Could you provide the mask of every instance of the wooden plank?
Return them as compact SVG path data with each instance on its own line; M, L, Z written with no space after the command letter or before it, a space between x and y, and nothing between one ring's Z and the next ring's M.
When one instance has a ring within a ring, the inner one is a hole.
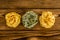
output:
M49 29L43 28L41 27L39 21L37 25L34 25L36 26L31 29L28 29L23 26L22 21L21 24L16 28L11 28L6 25L5 19L5 15L10 12L14 11L20 14L21 16L25 14L25 12L29 11L33 11L37 13L38 15L41 14L42 11L49 11L53 12L53 15L60 15L60 9L0 9L0 30L60 30L60 25L59 27L60 23L60 17L56 17L56 21L53 27ZM57 28L56 29L56 27L57 27Z
M11 39L19 39L19 38L25 38L25 37L33 37L33 36L36 36L37 37L40 36L40 37L53 37L53 36L60 36L60 32L59 31L49 31L49 32L46 32L46 31L44 32L44 31L0 31L0 37L4 38L3 37L6 37L7 38L7 37ZM45 32L46 32L46 33Z
M45 37L43 36L48 37L59 35L60 35L60 17L56 17L56 21L54 26L51 28L50 29L42 28L39 23L34 27L32 29L28 29L26 28L21 24L16 28L11 28L6 25L5 19L5 15L10 12L14 11L20 14L20 15L24 15L25 13L25 12L29 11L33 11L37 13L38 15L41 14L42 11L49 11L53 12L53 15L60 15L60 9L0 9L0 18L1 16L0 23L0 37L4 38L2 37L8 37L12 39L14 39L26 37L36 36L40 36Z
M60 8L60 0L17 0L19 1L15 0L0 0L0 8Z
M24 40L22 39L29 40L34 40L32 39L39 40L60 40L60 36L54 36L56 37L52 36L54 37L27 37L19 39L14 39L17 40Z
M15 11L16 12L22 15L26 13L25 12L29 11L33 11L37 13L38 15L41 14L42 11L52 11L54 15L60 15L60 0L0 0L0 40L5 40L3 39L8 40L12 40L22 38L28 37L27 38L29 37L36 36L38 37L39 35L40 40L60 40L60 17L56 17L56 21L54 26L52 28L48 29L42 28L39 24L39 23L33 28L32 29L28 29L24 27L23 27L22 23L16 28L11 28L6 25L5 19L5 15L9 12ZM28 8L30 9L25 9ZM39 8L40 8L40 9L39 10ZM51 8L51 9L50 10L50 8Z

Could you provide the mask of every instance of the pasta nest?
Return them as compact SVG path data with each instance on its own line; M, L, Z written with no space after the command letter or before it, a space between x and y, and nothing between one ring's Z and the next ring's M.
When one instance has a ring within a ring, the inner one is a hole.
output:
M55 21L55 17L52 13L52 12L47 11L49 12L46 11L44 12L42 12L42 16L39 17L40 25L45 28L50 28L54 25Z
M21 21L20 22L21 18L21 14L20 16L19 14L15 12L11 12L5 15L6 23L9 27L14 27L14 28L18 26Z
M22 22L24 26L24 27L29 28L31 28L35 26L38 22L38 16L35 12L31 11L29 11L25 13L22 17Z

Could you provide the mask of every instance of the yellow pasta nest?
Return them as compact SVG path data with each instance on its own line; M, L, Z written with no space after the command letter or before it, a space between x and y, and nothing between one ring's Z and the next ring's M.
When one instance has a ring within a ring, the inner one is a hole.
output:
M5 15L6 22L6 25L10 27L14 27L14 28L18 26L20 22L21 18L21 14L20 16L19 14L15 12L11 12Z
M44 12L42 12L42 16L39 17L40 25L45 28L50 28L54 25L55 21L55 17L52 13L52 12L47 11L49 12L46 11Z

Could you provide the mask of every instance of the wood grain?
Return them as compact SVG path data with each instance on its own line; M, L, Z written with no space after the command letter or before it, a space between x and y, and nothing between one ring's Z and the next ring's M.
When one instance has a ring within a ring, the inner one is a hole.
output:
M26 38L31 37L35 36L34 37L36 36L37 38L39 35L40 40L60 40L60 16L58 17L56 17L56 21L53 27L49 29L43 28L39 25L41 24L39 23L36 25L34 25L36 26L31 29L28 29L23 26L22 23L16 28L11 28L6 25L5 19L5 15L10 12L14 11L18 13L22 16L26 13L25 12L29 11L33 11L37 13L39 15L40 15L42 11L52 11L54 15L60 15L60 0L0 0L0 40L5 40L3 39L8 40L12 40L17 39L24 38L28 37Z
M0 8L60 8L60 0L0 0Z
M56 21L53 27L49 29L43 28L39 25L41 24L39 23L36 25L34 25L36 26L31 29L28 29L24 27L22 23L16 28L11 28L6 25L5 18L4 18L7 13L14 11L18 13L23 16L25 13L25 12L29 11L33 11L37 13L39 15L40 15L42 11L49 11L53 12L53 15L60 15L60 9L0 9L0 11L1 15L0 13L1 18L0 21L1 19L0 26L0 37L3 37L1 38L6 37L7 37L11 39L14 39L28 37L35 36L48 37L52 37L57 35L58 37L60 34L60 16L58 17L56 17Z
M58 17L56 17L56 21L53 27L49 29L48 29L41 27L39 21L37 25L34 25L36 26L31 29L28 29L23 26L22 21L20 25L19 23L19 26L16 28L11 28L6 25L5 19L5 15L8 13L13 11L16 12L22 16L28 11L33 11L37 13L39 17L42 11L49 11L53 12L53 15L60 15L60 9L1 9L0 11L1 15L0 13L1 17L0 22L0 30L27 30L25 31L30 30L28 31L37 30L60 30L60 25L59 27L60 23L60 16ZM57 28L56 29L56 27L57 27Z

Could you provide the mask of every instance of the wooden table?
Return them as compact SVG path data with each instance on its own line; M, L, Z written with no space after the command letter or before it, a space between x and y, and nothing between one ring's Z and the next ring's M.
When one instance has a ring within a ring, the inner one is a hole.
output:
M52 11L54 15L60 15L60 0L0 0L0 40L13 40L23 38L29 39L27 38L32 37L36 37L40 39L41 40L60 40L60 16L58 17L56 17L56 21L53 27L49 29L43 28L39 25L39 23L36 25L34 25L36 26L31 29L28 29L23 26L22 23L16 28L11 28L6 25L5 18L4 18L7 13L10 12L14 11L22 15L26 13L25 12L32 10L33 11L37 13L38 14L39 14L43 11L48 11L46 10L51 11Z

